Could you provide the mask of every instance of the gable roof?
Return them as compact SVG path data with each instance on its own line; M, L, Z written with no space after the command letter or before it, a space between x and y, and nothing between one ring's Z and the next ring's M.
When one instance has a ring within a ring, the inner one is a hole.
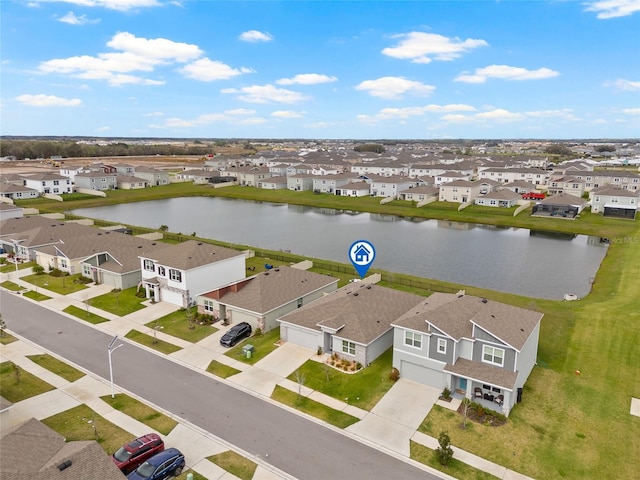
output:
M139 257L152 259L161 265L182 270L187 270L235 257L245 255L242 252L228 248L218 246L193 240L189 240L182 243L174 245L166 245L159 249L152 252L148 255L143 254L139 254Z
M267 313L279 307L332 284L337 284L338 279L317 273L285 266L281 266L256 275L248 280L241 280L239 290L235 292L231 291L224 293L217 301L223 304L262 314ZM212 292L208 292L202 297L215 298Z
M0 476L5 480L84 480L98 478L102 480L119 480L123 478L122 474L96 441L77 441L65 442L64 437L37 420L32 418L9 431L0 438ZM72 462L67 468L60 470L57 466L66 461Z
M301 326L321 332L323 326L333 330L337 330L336 336L360 344L367 345L389 330L393 321L424 300L424 297L375 285L369 285L358 282L343 287L295 311L281 317L280 321Z

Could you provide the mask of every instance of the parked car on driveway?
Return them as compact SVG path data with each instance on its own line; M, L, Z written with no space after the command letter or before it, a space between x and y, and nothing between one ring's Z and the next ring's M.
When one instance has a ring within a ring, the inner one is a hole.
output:
M136 469L139 465L152 456L164 450L164 442L157 433L151 433L137 438L119 448L111 457L118 468L126 475Z
M137 469L130 473L127 477L128 480L163 480L180 475L185 466L185 459L183 454L176 448L169 448L153 456L140 465Z
M233 326L221 337L220 342L221 345L227 347L231 347L237 344L241 340L251 335L252 331L251 325L245 321Z

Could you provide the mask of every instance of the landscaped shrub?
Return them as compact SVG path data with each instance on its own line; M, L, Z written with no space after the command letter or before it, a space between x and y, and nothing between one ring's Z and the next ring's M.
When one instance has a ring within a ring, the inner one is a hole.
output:
M389 379L394 382L396 382L400 377L400 373L398 369L394 367L393 367L389 375Z
M451 398L451 391L446 387L445 387L441 395L445 400L450 400Z
M88 284L93 282L93 279L81 276L74 280L75 283L82 284Z
M449 464L453 456L453 451L450 445L450 438L447 432L444 431L440 433L438 440L439 446L436 450L436 455L440 463L445 466Z
M45 273L45 268L40 265L35 265L32 269L33 273L37 275L41 275Z
M51 275L53 277L61 277L66 275L66 273L57 268L54 268L50 270L49 275Z

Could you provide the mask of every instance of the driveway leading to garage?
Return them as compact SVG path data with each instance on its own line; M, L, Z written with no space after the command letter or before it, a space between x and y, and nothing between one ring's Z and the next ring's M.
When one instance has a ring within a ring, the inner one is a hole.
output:
M434 405L440 394L440 390L405 379L399 379L370 412L359 422L347 428L350 432L404 455L409 456L410 444L411 437Z

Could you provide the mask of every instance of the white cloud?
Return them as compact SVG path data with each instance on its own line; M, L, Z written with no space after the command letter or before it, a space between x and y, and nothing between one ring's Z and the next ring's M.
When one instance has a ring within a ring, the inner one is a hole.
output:
M142 115L145 117L160 117L165 115L164 112L160 112L158 111L156 112L152 112L145 114Z
M441 120L450 123L476 123L499 122L509 122L522 120L526 118L525 114L510 111L503 109L498 109L497 108L471 115L457 114L448 114L441 117Z
M622 110L623 113L631 115L640 115L640 108L628 108Z
M429 105L412 107L392 108L387 108L381 109L375 116L363 115L359 115L358 117L361 121L370 122L375 122L379 120L398 119L405 119L418 116L423 116L429 113L438 113L457 112L461 111L472 112L476 110L473 106L462 104L457 104L439 105L431 104Z
M255 85L239 89L233 88L229 88L221 90L222 93L231 94L241 94L237 97L244 101L252 103L268 103L272 102L281 103L296 103L307 99L307 97L301 93L285 89L278 88L272 85L269 84L265 85Z
M585 11L597 12L597 19L608 19L626 16L630 15L636 12L640 11L640 0L600 0L596 1L583 3L586 5Z
M67 99L51 95L39 94L36 95L24 94L16 97L16 100L26 105L37 107L73 107L81 105L82 101L79 98Z
M163 85L164 81L153 80L126 74L137 71L153 71L156 66L179 62L185 62L201 55L202 51L195 45L177 42L162 38L152 39L140 38L126 32L118 32L106 45L120 51L118 52L100 53L96 56L84 55L45 61L39 65L39 70L43 73L50 73L67 74L77 78L100 80L105 80L114 86L126 84L151 85Z
M164 38L148 39L139 37L127 32L118 32L107 44L109 47L136 55L146 59L159 60L171 60L179 62L185 62L200 57L203 53L201 49L196 45L172 41Z
M256 114L255 110L245 109L233 109L222 112L206 114L201 115L193 119L183 119L174 117L166 119L166 121L162 124L155 124L149 126L152 128L189 128L195 126L227 121L236 124L245 124L252 121L252 117L249 116ZM259 124L264 122L255 122Z
M456 37L450 38L437 34L421 32L411 32L406 34L395 35L393 38L399 38L400 40L396 46L384 48L381 52L385 55L401 59L408 59L415 63L429 63L433 60L448 61L458 58L463 54L479 47L488 46L486 41L479 39L467 39L463 41Z
M640 90L640 81L633 81L622 79L617 79L616 82L604 84L608 86L611 85L620 90L625 91L636 91Z
M382 77L375 80L367 80L362 82L356 86L356 90L362 90L367 92L373 96L386 99L395 99L400 98L405 94L410 94L418 96L428 96L435 90L434 86L427 85L420 82L408 80L402 77Z
M309 74L298 74L291 78L283 78L276 81L277 84L282 85L295 85L293 84L308 85L326 83L335 82L338 80L337 77L320 74L311 73Z
M555 117L567 120L573 121L578 119L574 114L572 109L566 108L565 109L547 110L535 111L531 111L525 112L525 115L529 117L540 118L551 118Z
M33 0L27 5L32 7L37 6L41 3L66 3L86 7L94 7L103 8L120 11L128 11L133 9L153 7L157 7L162 5L162 2L158 0Z
M501 65L492 65L482 68L476 69L474 74L461 74L453 80L468 83L484 83L489 78L497 78L507 80L533 80L551 78L558 76L559 72L546 68L540 68L536 70L528 70L524 68Z
M72 25L80 25L91 24L100 22L100 19L90 19L85 15L76 16L72 10L65 15L58 19L59 22L66 23Z
M103 132L111 130L111 127L107 126L103 126L96 129L97 132Z
M304 118L304 116L306 112L286 111L275 111L271 113L272 118L273 117L280 118Z
M204 81L211 81L228 79L240 75L253 72L252 70L244 67L237 69L231 67L221 62L211 60L207 58L203 58L190 63L178 71L188 78Z
M256 30L250 30L242 33L238 38L243 41L256 43L257 42L268 42L273 40L272 35L268 33L264 33Z

